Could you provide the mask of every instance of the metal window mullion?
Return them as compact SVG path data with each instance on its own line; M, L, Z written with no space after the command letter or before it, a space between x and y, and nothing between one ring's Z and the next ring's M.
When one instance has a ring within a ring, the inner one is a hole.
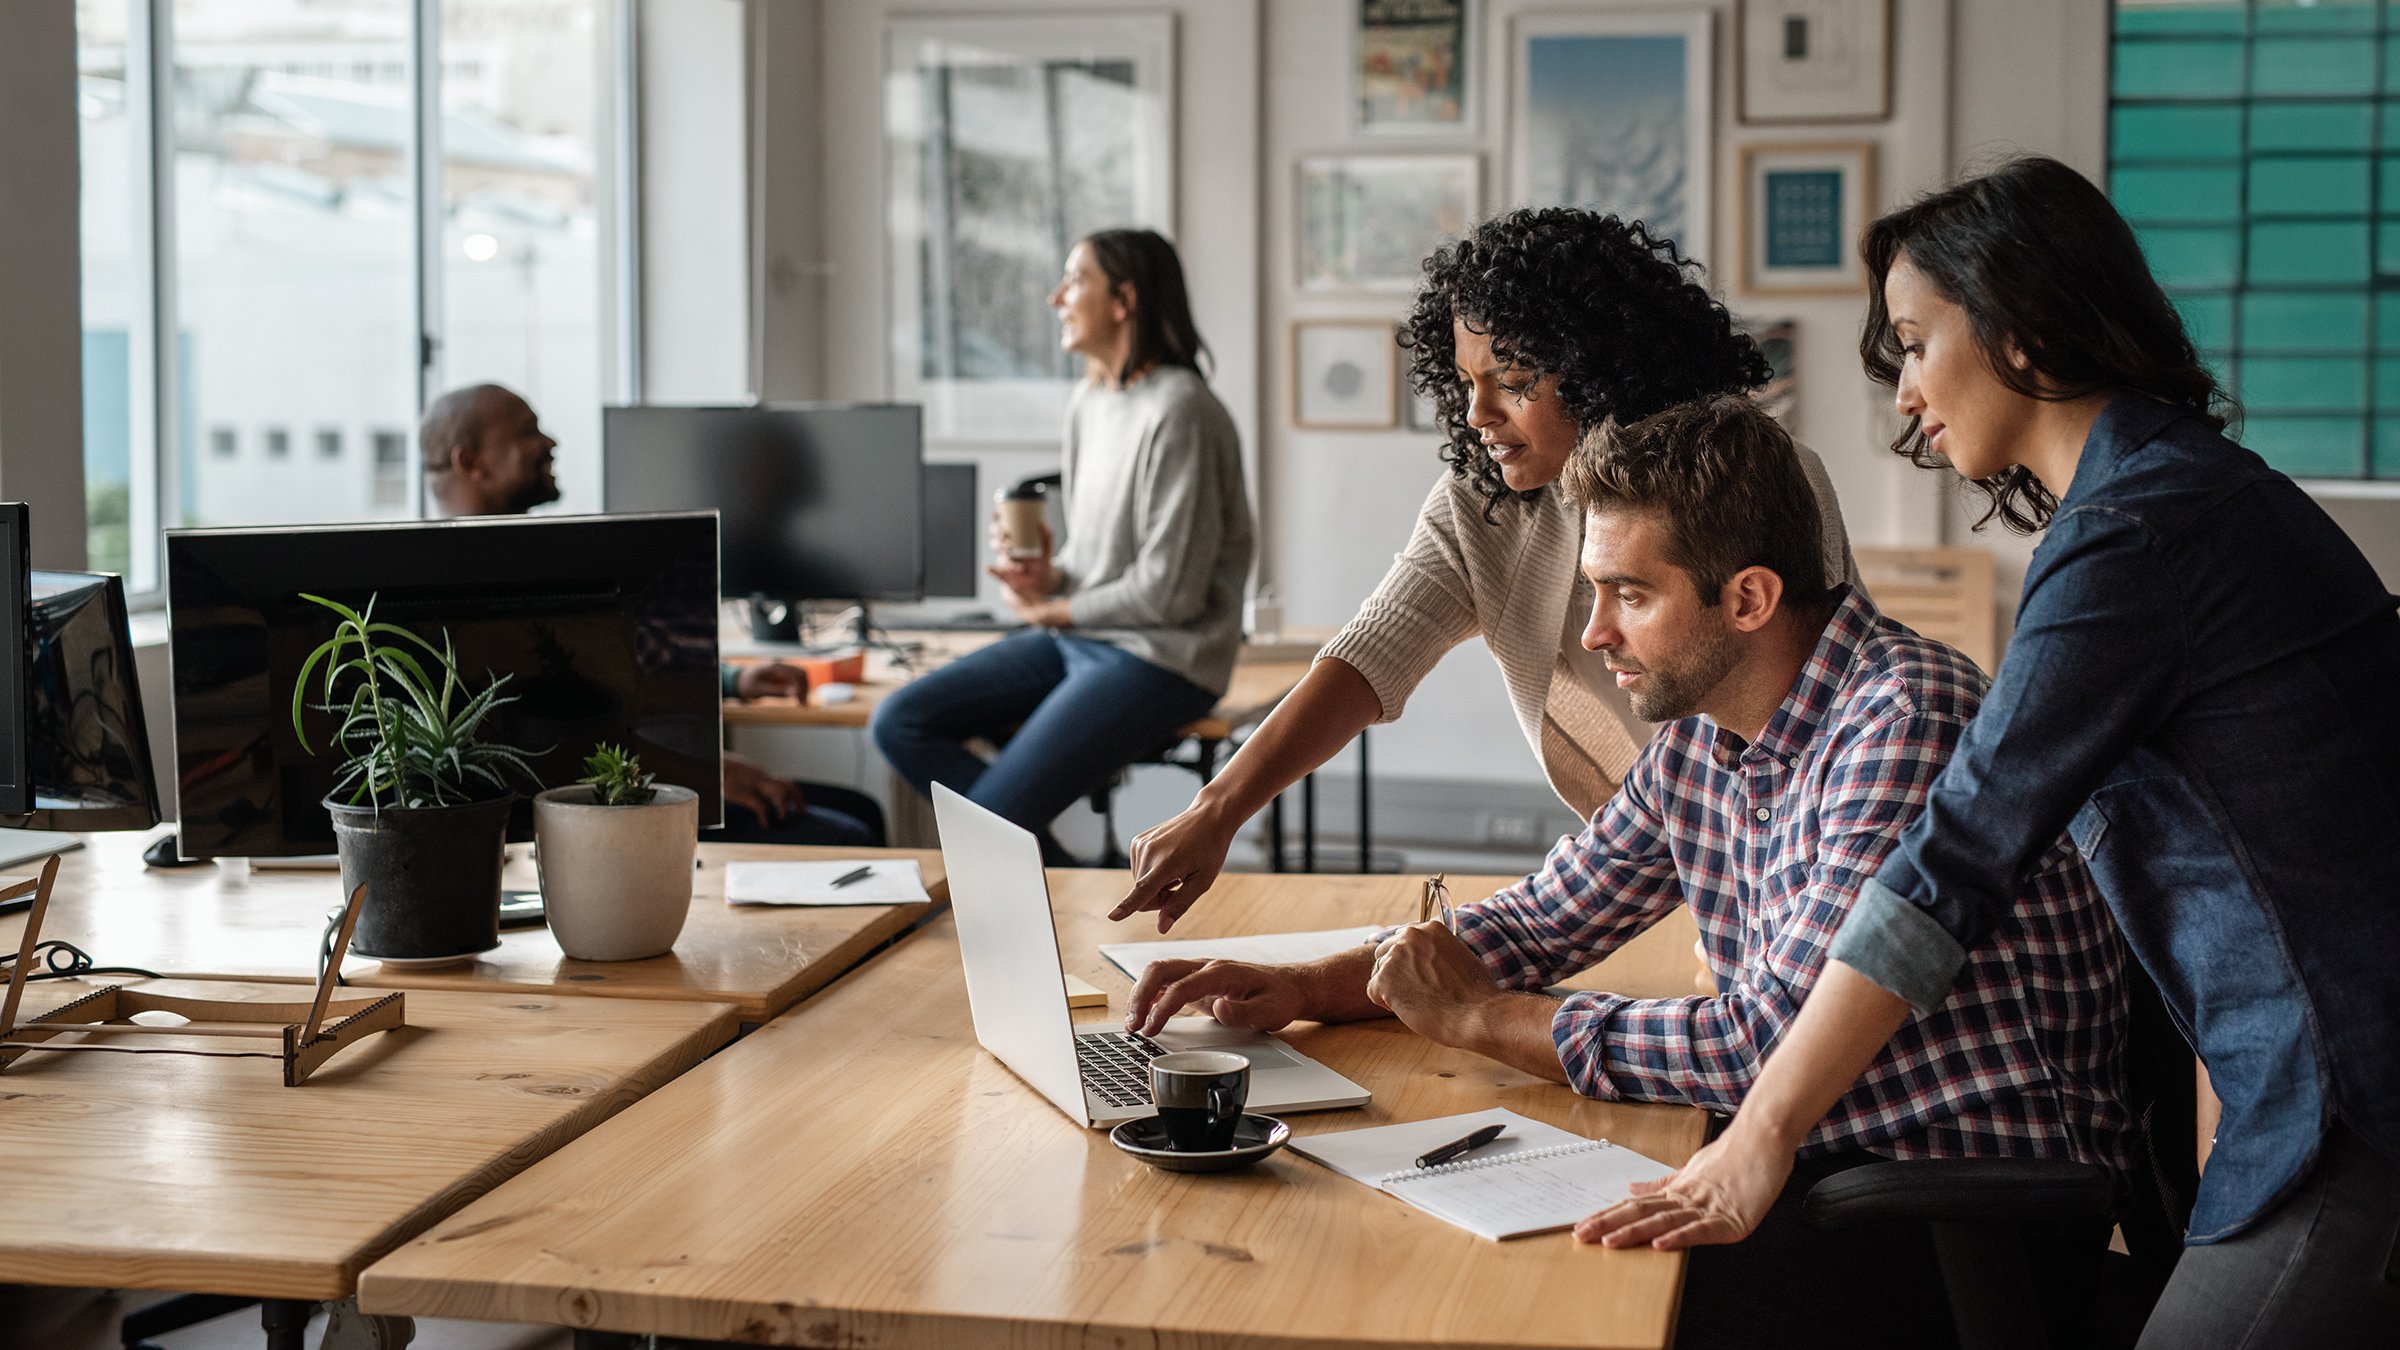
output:
M413 346L419 416L439 392L441 377L441 246L443 214L443 185L440 26L440 0L416 0L412 28L412 99L415 112L410 148L415 222L414 274L417 339ZM413 515L421 519L426 515L421 447L416 436L403 436Z
M617 388L603 400L638 405L642 397L641 290L640 136L640 70L638 0L602 0L614 6L616 49L607 67L611 78L605 86L611 96L609 138L614 147L613 164L602 182L616 226L616 241L609 261L612 310L610 328L616 351L612 366Z
M136 305L148 315L149 326L136 361L147 361L148 371L133 371L132 388L149 391L150 415L144 422L148 432L152 477L150 526L142 529L134 513L128 558L138 580L148 580L156 594L165 591L162 530L184 523L188 515L181 464L180 413L185 397L177 338L179 326L175 175L179 157L174 134L174 79L173 0L132 0L146 20L134 26L143 46L143 117L129 159L147 169L146 247L140 251L147 261L147 305ZM130 551L135 547L147 548L149 557Z

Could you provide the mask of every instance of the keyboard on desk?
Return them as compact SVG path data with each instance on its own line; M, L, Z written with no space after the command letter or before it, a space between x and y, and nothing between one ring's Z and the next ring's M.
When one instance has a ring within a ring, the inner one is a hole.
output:
M1084 1087L1110 1107L1129 1107L1151 1103L1148 1062L1166 1052L1163 1047L1140 1035L1115 1031L1079 1032L1076 1037L1079 1067Z

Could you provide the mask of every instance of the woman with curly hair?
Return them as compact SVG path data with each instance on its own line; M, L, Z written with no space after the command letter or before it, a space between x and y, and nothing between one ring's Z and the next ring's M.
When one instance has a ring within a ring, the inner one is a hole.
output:
M1551 208L1500 215L1432 255L1402 340L1411 353L1411 384L1432 396L1446 437L1441 457L1448 469L1426 499L1409 543L1357 615L1319 655L1310 672L1186 811L1134 839L1134 886L1110 917L1157 910L1162 932L1214 883L1240 824L1371 725L1399 718L1410 693L1451 647L1481 636L1498 662L1516 716L1555 791L1580 817L1589 818L1611 794L1640 749L1629 710L1602 658L1577 640L1594 596L1578 570L1584 518L1552 487L1580 438L1611 419L1628 422L1710 395L1751 390L1770 378L1765 358L1696 280L1697 266L1638 223L1577 209ZM1799 450L1819 505L1829 575L1856 581L1836 496L1815 453Z

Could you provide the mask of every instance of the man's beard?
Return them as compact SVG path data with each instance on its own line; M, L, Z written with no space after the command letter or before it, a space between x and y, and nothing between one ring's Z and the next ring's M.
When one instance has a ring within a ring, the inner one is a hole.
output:
M526 483L512 498L508 514L523 514L535 507L559 500L562 494L553 474L543 473Z
M1634 666L1645 678L1641 686L1629 691L1631 710L1646 722L1663 723L1691 716L1738 662L1738 649L1731 633L1714 630L1670 666Z

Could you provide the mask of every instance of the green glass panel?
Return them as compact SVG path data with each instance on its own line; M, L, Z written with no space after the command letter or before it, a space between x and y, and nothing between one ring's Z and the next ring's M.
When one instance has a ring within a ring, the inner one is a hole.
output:
M2119 160L2158 159L2238 159L2241 153L2242 109L2239 105L2143 105L2117 107L2112 114L2112 158Z
M2385 147L2400 149L2400 102L2386 101L2380 105L2380 144ZM2400 20L2400 13L2396 13L2395 18Z
M2378 182L2378 211L2386 215L2400 214L2400 156L2385 156L2381 161Z
M2361 358L2297 357L2265 357L2244 355L2239 362L2241 397L2247 407L2264 411L2358 411L2367 406L2367 362Z
M2375 345L2378 350L2400 351L2400 297L2387 293L2376 298Z
M2198 353L2201 363L2220 386L2229 391L2233 388L2231 373L2235 366L2231 354L2221 350L2203 350Z
M2176 168L2121 168L2110 174L2110 194L2122 215L2134 222L2239 223L2241 213L2240 172L2234 168Z
M2283 472L2300 478L2358 478L2362 473L2364 457L2364 418L2308 418L2249 415L2242 424L2240 441Z
M2364 283L2368 276L2368 226L2364 223L2311 223L2254 224L2248 233L2247 276L2251 284L2298 283Z
M2119 42L2114 47L2112 92L2118 97L2167 96L2204 96L2239 97L2242 92L2243 42L2229 41Z
M2376 87L2376 45L2352 39L2259 38L2253 45L2250 93L2254 96L2370 93Z
M2400 411L2400 359L2384 358L2374 362L2374 404L2379 411Z
M2400 276L2400 222L2385 222L2377 228L2378 270L2383 277Z
M2256 11L2256 30L2261 33L2302 32L2325 33L2373 31L2377 17L2375 0L2307 0L2298 4L2293 0L2263 0Z
M2222 349L2230 343L2233 302L2230 296L2219 294L2184 294L2171 297L2182 318L2188 336L2195 347L2206 349Z
M2116 7L2115 28L2119 34L2181 33L2240 33L2244 31L2245 7L2237 0L2221 0L2217 3L2154 4L2142 3L2123 3Z
M2400 63L2400 42L2400 38L2387 37L2383 44L2383 71L2382 90L2387 93L2400 91Z
M2372 148L2374 105L2363 102L2258 104L2251 107L2249 148L2253 151L2319 151L2366 150Z
M2240 232L2232 229L2148 227L2136 231L2154 275L2163 286L2200 288L2230 286L2237 278L2240 260Z
M2367 326L2367 297L2362 294L2311 292L2255 292L2242 297L2242 347L2251 352L2300 351L2357 351L2365 346Z
M2368 214L2371 183L2368 158L2361 156L2336 158L2254 159L2250 167L2248 204L2253 216Z
M2371 471L2371 476L2378 479L2400 478L2400 418L2380 418L2375 421Z

